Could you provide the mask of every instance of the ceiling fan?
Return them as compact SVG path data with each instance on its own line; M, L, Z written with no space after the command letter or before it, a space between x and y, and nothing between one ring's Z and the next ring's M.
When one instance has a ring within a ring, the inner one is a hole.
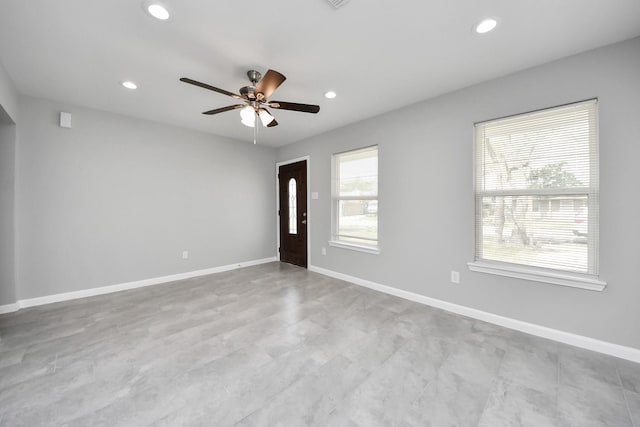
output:
M264 76L256 70L248 70L247 75L252 84L240 88L239 95L186 77L180 78L180 81L229 96L243 102L236 104L203 112L202 114L211 115L233 110L240 109L241 122L246 126L254 128L254 143L256 143L257 131L256 123L258 118L264 127L273 127L279 124L267 108L313 113L318 113L320 109L319 105L314 105L280 101L269 101L268 99L274 92L286 79L284 75L274 70L269 69Z

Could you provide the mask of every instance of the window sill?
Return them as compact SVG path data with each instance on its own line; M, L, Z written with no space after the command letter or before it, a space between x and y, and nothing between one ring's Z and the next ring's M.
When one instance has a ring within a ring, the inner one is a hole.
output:
M378 255L380 253L380 249L376 247L360 245L356 244L339 241L331 240L329 242L329 246L341 248L346 249Z
M588 276L579 274L548 272L525 267L497 264L480 261L468 262L468 268L472 271L522 279L558 285L585 289L595 291L603 291L608 283L599 280L593 276Z

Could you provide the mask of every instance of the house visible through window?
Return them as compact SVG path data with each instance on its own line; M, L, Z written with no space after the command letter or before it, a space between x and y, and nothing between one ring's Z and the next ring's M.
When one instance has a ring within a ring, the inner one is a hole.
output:
M597 101L593 100L502 119L476 124L475 186L476 208L476 260L499 264L504 263L528 268L594 275L598 274L598 223L599 201Z
M378 150L376 146L333 155L333 200L332 239L330 245L346 247L377 253L378 243Z

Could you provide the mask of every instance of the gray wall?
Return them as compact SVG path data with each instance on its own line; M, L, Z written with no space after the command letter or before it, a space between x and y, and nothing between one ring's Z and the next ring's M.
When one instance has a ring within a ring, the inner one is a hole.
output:
M278 162L308 154L311 158L311 190L319 192L320 200L312 200L310 233L312 241L310 264L435 298L509 317L640 349L640 311L637 306L640 299L640 199L636 196L640 175L640 102L640 39L634 39L504 77L430 100L279 149ZM586 99L598 97L600 102L601 196L601 277L610 284L603 293L472 272L465 265L474 258L474 200L472 184L473 123L484 120ZM328 246L330 231L330 161L332 153L374 144L379 144L379 233L381 254L377 256ZM449 270L461 271L461 285L449 284ZM327 256L321 256L321 247L327 247Z
M17 298L24 299L156 277L275 256L274 229L275 218L274 149L112 114L93 110L25 97L20 100L16 170L16 256ZM58 126L60 111L73 113L73 129L65 129ZM182 260L182 250L189 250L189 260Z
M0 104L0 305L15 303L15 279L14 268L15 252L14 227L15 189L14 185L15 157L15 125Z
M11 118L14 123L17 122L18 106L18 95L12 82L2 64L0 62L0 105L5 111L7 115Z

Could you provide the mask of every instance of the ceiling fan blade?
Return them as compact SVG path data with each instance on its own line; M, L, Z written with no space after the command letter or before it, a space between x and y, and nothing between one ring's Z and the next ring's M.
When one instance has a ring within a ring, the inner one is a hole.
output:
M193 80L189 78L184 77L179 79L180 81L197 86L203 88L217 92L221 94L229 96L238 99L244 99L240 95L232 93L228 91L200 82Z
M278 125L278 122L274 119L272 122L267 125L267 127L273 127Z
M255 89L256 94L261 93L264 95L264 99L268 98L286 79L286 77L280 73L276 71L269 69L259 82Z
M303 104L297 103L277 101L273 101L268 104L271 108L287 110L303 112L312 113L318 113L321 108L317 105Z
M234 105L211 110L203 112L202 114L208 115L212 115L220 113L237 109L242 108L243 108L248 104L238 104Z

